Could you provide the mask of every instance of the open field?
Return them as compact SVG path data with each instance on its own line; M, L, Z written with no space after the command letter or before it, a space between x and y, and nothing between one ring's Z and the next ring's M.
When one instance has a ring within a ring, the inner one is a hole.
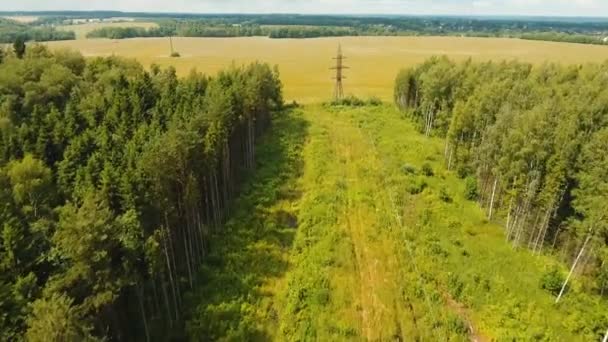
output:
M284 40L263 38L173 38L175 50L182 54L181 58L169 58L169 41L165 38L144 38L121 40L82 40L47 43L53 48L66 47L80 50L85 56L107 56L113 54L136 58L146 65L156 63L162 66L174 65L180 75L185 75L193 68L209 73L214 73L234 62L239 64L257 60L279 65L287 99L294 99L305 102L327 99L333 92L330 67L338 45L342 44L344 52L348 57L347 64L351 69L346 72L345 92L363 96L377 96L387 100L392 97L394 78L401 68L423 62L427 57L435 55L447 55L456 61L471 58L476 61L514 59L535 63L551 62L572 63L597 62L608 59L608 47L510 39L443 37L349 37L345 38L327 38L296 40L288 39Z
M87 23L82 24L68 25L58 26L57 29L63 30L74 31L78 40L82 39L86 39L86 35L90 32L97 29L107 27L140 27L148 29L149 28L159 26L155 23L151 22L124 21L122 22L109 22Z

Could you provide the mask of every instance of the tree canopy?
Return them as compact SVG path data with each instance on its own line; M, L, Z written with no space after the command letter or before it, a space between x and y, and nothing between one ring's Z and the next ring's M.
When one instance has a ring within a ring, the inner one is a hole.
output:
M255 167L255 140L269 125L271 112L282 107L281 85L277 70L260 63L231 68L212 78L194 71L181 80L172 68L162 70L155 65L148 72L136 61L115 57L86 59L72 51L49 51L43 46L29 43L21 59L8 53L0 67L0 340L65 341L96 340L102 338L129 340L141 335L161 337L180 323L184 292L198 281L195 276L208 248L210 234L223 222L228 207L244 172Z
M502 214L506 227L505 234L514 247L526 246L535 252L561 250L566 261L571 261L589 236L593 243L582 270L595 280L590 290L604 293L608 285L606 263L608 240L607 173L608 81L605 76L606 64L596 64L567 66L548 64L537 66L516 62L456 63L442 57L436 57L417 67L404 70L398 75L395 86L395 101L419 126L425 134L445 137L445 165L463 177L476 176L479 204L486 208L490 219L496 213Z

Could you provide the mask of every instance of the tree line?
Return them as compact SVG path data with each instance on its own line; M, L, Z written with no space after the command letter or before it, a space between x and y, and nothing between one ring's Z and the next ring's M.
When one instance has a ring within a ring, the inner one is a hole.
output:
M37 42L63 40L75 40L75 33L71 31L56 30L55 28L46 26L39 26L24 24L11 20L0 18L0 43L3 44L12 43L17 39L21 39L25 41L35 41Z
M526 247L535 253L550 252L572 264L570 275L561 288L561 295L573 273L589 275L589 281L584 282L585 291L608 295L608 139L608 81L605 71L608 63L564 66L555 64L532 65L518 62L456 63L444 57L431 59L417 67L404 70L397 77L395 87L395 101L418 125L423 133L445 138L445 160L447 168L456 172L460 177L469 179L467 197L477 199L490 220L500 217L505 227L505 237L515 248Z
M20 55L12 51L4 51L0 69L0 340L60 341L131 340L167 339L167 331L182 331L185 293L201 281L197 273L210 247L211 233L219 233L241 179L255 168L255 146L257 137L269 127L271 114L282 107L282 88L277 70L259 62L243 67L233 67L212 77L193 71L185 78L178 78L173 68L163 69L153 65L148 72L136 61L116 57L85 59L78 53L66 50L52 52L39 45L31 45Z
M307 38L353 36L454 36L520 38L521 39L605 45L604 38L608 36L608 24L601 22L574 22L563 20L522 20L467 18L452 17L448 18L434 17L415 18L409 17L384 17L378 18L326 16L270 15L216 15L207 17L182 19L156 19L160 27L147 29L141 28L100 28L89 33L88 38L107 38L118 39L140 37L161 37L172 36L195 37L239 37L260 36L272 38Z
M11 42L18 36L23 36L24 40L43 41L75 39L74 32L53 29L55 26L83 18L96 19L126 17L158 22L159 27L146 29L124 27L100 28L88 34L89 38L104 38L119 39L141 37L161 37L172 36L195 37L240 37L261 36L273 38L308 38L340 36L454 36L519 38L523 39L590 44L606 44L603 39L608 36L608 22L598 19L574 20L566 18L494 18L472 17L410 17L406 16L384 17L363 17L316 15L262 15L217 15L129 13L113 12L71 12L33 12L41 17L33 23L23 24L8 20L0 21L0 42ZM14 13L4 12L9 15Z

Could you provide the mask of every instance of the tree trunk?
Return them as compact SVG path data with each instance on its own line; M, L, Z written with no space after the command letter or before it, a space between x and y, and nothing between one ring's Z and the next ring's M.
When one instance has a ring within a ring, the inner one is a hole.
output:
M147 342L150 342L150 338L148 326L145 309L144 306L142 296L143 298L143 289L141 289L138 285L136 290L139 306L142 317L144 328L146 339Z
M171 243L170 242L168 238L167 238L164 243L165 247L164 249L166 258L167 268L168 270L170 283L173 296L175 313L175 320L177 321L179 320L178 305L177 292L175 282L173 276L173 269L172 271L170 256L168 250L167 244ZM167 228L167 235L169 234Z
M508 211L507 219L506 223L506 227L508 233L509 232L509 228L511 216L512 207L513 201L513 197L511 197L509 206Z
M498 182L498 177L496 177L495 180L493 187L490 204L488 218L488 220L491 220L493 215L494 200L495 198L496 190Z
M169 326L171 327L173 326L173 322L170 305L169 301L169 297L167 293L165 278L164 275L161 280L161 287L164 299L165 309L166 307L167 313L167 317L169 321Z
M586 239L577 257L574 262L566 279L564 282L559 294L557 298L556 299L555 303L558 303L563 295L563 294L570 279L580 259L584 252L587 245L591 238L591 235L589 234Z

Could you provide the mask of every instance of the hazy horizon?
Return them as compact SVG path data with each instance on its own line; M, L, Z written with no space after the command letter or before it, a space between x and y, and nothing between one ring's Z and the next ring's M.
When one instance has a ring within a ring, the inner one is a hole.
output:
M295 0L291 1L279 0L250 1L242 0L177 0L170 2L158 0L136 0L124 1L112 0L108 1L94 0L84 2L76 0L58 0L50 3L33 0L23 0L18 3L0 3L0 11L22 12L35 11L107 11L196 14L271 14L366 15L438 15L461 16L485 16L502 17L506 16L579 17L605 18L608 14L608 1L594 0L559 0L555 1L541 0L507 0L503 1L491 0L437 0L432 2L417 0L309 0Z

